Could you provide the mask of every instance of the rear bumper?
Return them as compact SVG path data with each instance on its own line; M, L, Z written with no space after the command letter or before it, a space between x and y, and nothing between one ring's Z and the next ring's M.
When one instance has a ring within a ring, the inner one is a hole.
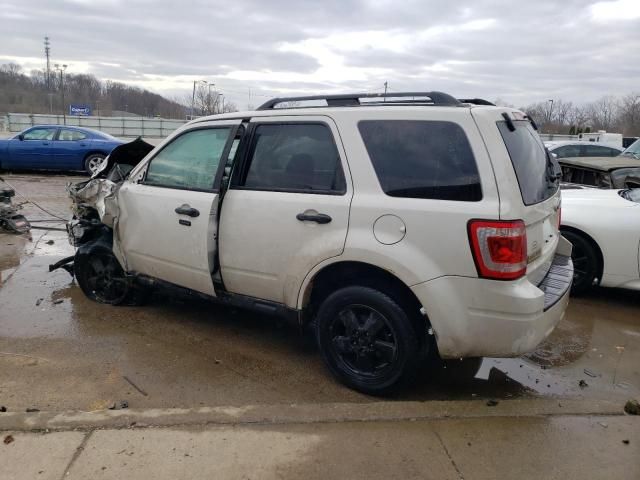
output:
M497 281L476 278L447 276L416 285L412 289L426 310L437 340L440 355L444 358L454 358L488 356L511 357L520 355L531 351L552 332L557 323L563 318L569 299L569 292L573 276L573 267L570 257L556 254L551 268L539 286L531 283L526 277L512 282Z

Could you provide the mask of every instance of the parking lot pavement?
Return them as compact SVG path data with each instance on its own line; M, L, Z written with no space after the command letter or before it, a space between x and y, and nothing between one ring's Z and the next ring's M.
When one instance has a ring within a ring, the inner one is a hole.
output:
M39 228L28 236L0 235L0 403L15 411L33 407L43 410L99 410L125 399L132 407L155 408L313 402L371 402L375 400L340 386L328 375L311 340L292 329L278 326L275 319L220 306L215 303L170 291L159 291L145 307L112 307L88 301L66 271L48 272L48 265L74 252L63 232L45 228L63 228L63 223L34 222ZM414 384L394 398L401 400L435 400L487 398L580 398L624 400L640 394L640 299L638 293L600 289L588 297L572 300L566 316L549 339L530 355L514 359L482 359L478 372L476 362L465 363L463 368L425 372ZM31 204L25 204L25 214L32 220L51 220L51 214L67 217L69 202L64 191L65 183L86 178L57 175L4 175L17 191L49 212L44 211Z
M96 429L50 433L2 432L2 438L10 437L10 443L0 443L0 477L17 480L37 478L102 479L138 478L143 479L255 478L266 479L278 478L421 479L494 479L498 478L541 479L637 479L640 475L640 418L617 416L577 417L573 416L462 418L392 421L373 418L360 422L244 423L240 417L234 425L180 426L154 428Z

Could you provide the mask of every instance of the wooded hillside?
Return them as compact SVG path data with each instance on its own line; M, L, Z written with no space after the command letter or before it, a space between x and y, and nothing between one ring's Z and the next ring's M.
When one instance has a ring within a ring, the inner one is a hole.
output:
M177 102L167 99L162 96L143 89L112 81L101 81L91 74L78 74L64 73L64 93L66 108L71 104L86 104L92 107L94 115L111 115L113 111L124 111L145 116L159 116L165 118L184 118L187 112L186 107ZM47 88L47 80L45 71L33 71L28 75L24 74L19 65L13 64L0 65L0 112L27 113L62 113L62 97L60 87L60 75L53 71L49 88Z

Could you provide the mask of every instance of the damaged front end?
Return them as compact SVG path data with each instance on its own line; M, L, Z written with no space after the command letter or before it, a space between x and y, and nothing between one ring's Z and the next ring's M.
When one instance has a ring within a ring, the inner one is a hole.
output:
M73 216L66 226L70 244L77 248L96 242L103 238L108 238L111 244L114 225L118 215L117 191L131 171L155 147L139 138L129 143L123 144L115 148L89 180L73 184L68 184L66 189L73 202L72 210ZM73 266L75 255L65 258L49 267L50 272L62 267L73 275Z

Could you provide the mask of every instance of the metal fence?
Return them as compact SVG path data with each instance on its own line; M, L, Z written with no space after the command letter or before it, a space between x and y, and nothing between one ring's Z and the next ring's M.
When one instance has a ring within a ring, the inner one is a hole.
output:
M66 125L73 126L80 126L95 129L119 137L136 137L140 136L148 138L163 138L184 124L186 120L155 118L133 117L76 116L66 116ZM4 124L5 131L12 132L19 132L31 126L46 124L61 125L65 124L65 118L61 115L28 114L14 113L9 113L4 118L0 117L0 124Z

